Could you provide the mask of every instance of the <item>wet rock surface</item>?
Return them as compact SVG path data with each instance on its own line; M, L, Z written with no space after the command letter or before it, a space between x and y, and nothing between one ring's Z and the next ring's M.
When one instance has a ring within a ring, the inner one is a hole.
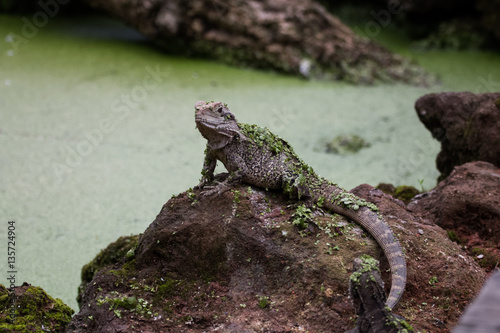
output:
M428 94L418 99L415 105L416 112L422 122L435 138L441 142L441 150L437 157L436 163L438 169L441 173L440 181L450 174L454 167L472 161L486 161L500 167L500 93L493 93L475 94L468 92Z
M255 332L259 331L290 332L308 330L317 332L346 331L355 326L349 318L356 314L348 293L349 277L354 259L363 254L368 254L381 261L381 271L386 290L390 287L388 264L374 240L344 218L331 215L311 206L309 211L278 193L268 192L240 185L218 197L200 197L198 191L189 191L167 201L155 220L140 238L137 247L120 260L96 273L83 294L81 311L74 316L67 332L116 332L130 330L182 332ZM401 202L368 185L362 185L352 191L358 195L377 204L396 234L406 252L408 264L408 285L402 300L393 312L403 315L416 330L448 331L453 327L466 304L481 287L486 274L447 235L441 228L410 213Z

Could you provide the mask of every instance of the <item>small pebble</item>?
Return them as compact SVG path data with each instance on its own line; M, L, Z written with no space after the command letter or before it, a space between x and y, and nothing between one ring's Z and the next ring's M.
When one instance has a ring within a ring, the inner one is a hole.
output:
M481 254L477 256L478 259L482 259L484 256L485 255Z
M425 234L424 233L423 229L418 229L418 233L421 235Z

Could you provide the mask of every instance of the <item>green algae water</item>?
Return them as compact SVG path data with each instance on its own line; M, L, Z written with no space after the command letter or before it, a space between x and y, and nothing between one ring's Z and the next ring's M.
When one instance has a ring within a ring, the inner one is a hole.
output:
M194 126L194 105L197 100L219 100L226 103L240 121L265 126L291 143L298 155L321 175L349 189L363 183L376 184L386 182L432 188L438 175L434 162L440 146L419 121L413 108L416 99L426 93L450 90L466 90L481 92L500 89L500 56L487 53L452 53L438 52L414 55L408 52L403 41L382 36L389 47L415 58L427 68L441 76L443 85L427 88L393 85L362 87L330 82L310 82L282 75L235 68L203 60L185 59L162 54L129 29L107 20L53 18L47 25L29 33L21 16L0 16L0 218L1 245L7 240L7 221L16 221L16 285L26 281L43 289L77 310L76 296L81 267L92 259L98 252L120 236L144 232L169 197L196 185L199 181L205 143ZM343 155L326 154L324 144L339 135L357 135L371 145L355 153ZM0 258L2 272L6 271L7 260L5 252ZM8 284L3 275L0 283Z

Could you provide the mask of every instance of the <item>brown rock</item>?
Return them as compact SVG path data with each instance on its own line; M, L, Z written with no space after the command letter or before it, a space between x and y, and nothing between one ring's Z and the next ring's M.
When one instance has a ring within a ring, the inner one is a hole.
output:
M489 163L483 162L471 162L455 168L449 177L438 184L436 188L429 192L416 196L409 205L409 209L416 214L439 225L446 230L453 232L451 236L468 248L470 254L475 256L483 267L493 269L500 260L500 252L497 247L500 242L500 169Z
M316 208L310 213L299 214L298 202L291 202L283 195L243 186L238 186L218 197L199 197L197 191L182 194L168 201L155 220L140 238L138 247L119 262L96 273L82 296L82 309L73 319L69 332L114 332L122 330L184 332L208 332L218 330L228 332L292 332L296 331L339 332L350 329L355 312L348 295L348 283L354 259L362 254L368 254L380 261L382 252L373 239L341 217L329 215ZM436 225L414 217L401 202L368 185L356 188L356 193L379 205L381 211L400 239L408 259L408 285L402 300L395 311L405 317L416 330L447 331L456 323L461 310L478 290L484 279L484 272L454 243L448 240L446 233ZM386 289L390 286L387 260L382 259L381 270ZM307 222L292 224L299 218ZM442 327L436 327L436 317Z
M500 108L496 103L500 98L500 93L493 93L475 94L468 92L450 93L428 94L418 99L415 105L416 112L423 123L436 139L441 142L441 150L436 161L437 167L441 174L440 180L449 175L454 167L472 161L486 161L500 167Z

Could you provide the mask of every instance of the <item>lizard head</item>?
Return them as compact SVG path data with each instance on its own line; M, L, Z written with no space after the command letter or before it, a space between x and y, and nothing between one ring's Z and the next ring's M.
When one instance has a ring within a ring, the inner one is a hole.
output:
M196 125L201 134L207 140L209 148L218 149L222 148L228 144L234 136L240 134L238 124L234 116L227 107L226 105L220 102L206 102L198 101L195 106L195 119Z

